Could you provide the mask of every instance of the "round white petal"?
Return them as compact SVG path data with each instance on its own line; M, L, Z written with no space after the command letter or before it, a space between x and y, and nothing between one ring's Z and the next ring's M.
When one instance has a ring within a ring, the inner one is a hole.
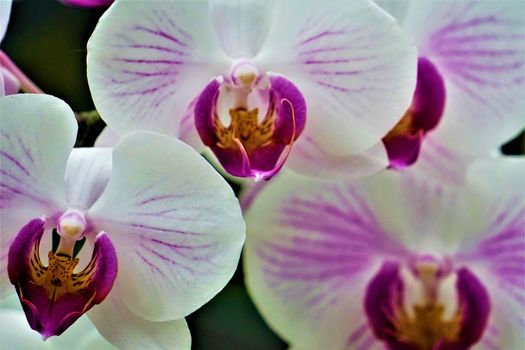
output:
M97 109L106 123L120 135L133 130L151 130L171 135L178 136L180 123L188 106L204 87L211 77L222 73L229 68L229 63L216 42L208 13L207 1L116 1L102 17L88 43L87 70L89 84Z
M53 215L59 210L65 208L64 177L67 160L75 141L77 126L73 112L66 103L59 99L48 95L18 94L0 98L1 147L0 152L0 189L1 209L0 214L1 248L0 259L5 260L11 240L28 221L43 215Z
M445 79L447 96L443 119L435 131L435 137L448 147L475 155L483 154L496 149L521 131L525 126L525 100L523 92L525 88L525 9L524 1L464 1L460 2L426 1L411 1L405 23L406 31L414 36L421 56L425 56L433 62Z
M88 218L94 222L97 231L103 230L109 234L116 247L119 260L119 272L115 286L130 309L141 317L156 321L172 320L186 316L209 300L224 287L235 271L244 239L245 228L238 202L229 186L202 157L190 147L177 140L159 134L140 132L123 138L114 150L112 176L104 193L88 212Z
M411 104L416 78L416 48L403 33L393 18L370 1L350 1L342 0L326 2L318 1L291 0L279 2L275 27L263 48L255 60L262 69L284 74L295 84L304 95L308 109L307 128L312 129L317 141L327 153L342 155L354 154L375 145L393 127Z
M187 325L185 319L172 320L164 322L152 322L139 317L130 310L123 302L118 294L112 291L106 299L101 304L94 307L88 313L89 318L95 325L99 331L107 340L120 349L128 349L132 350L144 349L161 350L168 349L179 350L190 349L191 345L191 336Z

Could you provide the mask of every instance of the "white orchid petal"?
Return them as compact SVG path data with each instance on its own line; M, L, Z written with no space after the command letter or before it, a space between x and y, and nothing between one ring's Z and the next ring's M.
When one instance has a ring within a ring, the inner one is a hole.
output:
M112 175L106 190L88 213L99 229L108 232L116 247L119 260L119 272L115 288L121 292L124 301L133 312L149 320L162 321L184 317L205 303L224 287L235 271L244 238L244 225L238 202L228 185L198 153L178 140L154 133L141 132L124 137L114 150Z
M104 190L111 175L112 149L108 148L74 148L71 154L67 164L65 180L67 201L70 206L81 209L88 209L98 198Z
M462 186L465 181L465 177L469 166L476 158L467 154L463 154L436 139L433 133L426 135L422 144L419 156L416 163L403 170L405 173L409 173L415 176L423 176L430 181L434 180L439 183L445 183L452 186Z
M414 36L420 51L420 56L425 56L433 62L446 80L447 97L443 121L434 132L440 141L452 148L473 154L482 154L494 150L521 131L525 124L525 100L522 95L525 88L525 2L508 0L510 1L465 1L461 2L423 1L412 1L404 26L408 32Z
M236 0L210 0L210 14L213 25L219 41L229 57L236 58L252 58L258 53L268 34L274 18L273 13L275 0L252 0L248 1Z
M120 137L115 131L110 128L106 126L99 135L96 140L94 144L95 147L113 147L117 144L120 139Z
M112 291L102 304L98 305L88 312L89 318L95 325L99 331L107 340L120 349L172 349L177 350L190 349L191 345L191 336L187 325L185 319L172 320L164 322L152 322L139 317L128 308L118 294Z
M1 1L0 2L0 42L2 41L4 37L7 30L7 26L9 22L10 14L11 12L12 0L3 0Z
M47 95L20 94L0 97L1 148L0 153L0 199L1 203L0 220L1 224L0 257L3 266L11 240L28 221L43 215L55 215L56 211L65 207L64 178L67 160L75 141L77 126L73 113L67 104L57 98Z
M373 274L384 256L404 255L404 250L384 225L389 221L379 221L378 202L370 199L382 191L367 183L358 181L354 184L318 181L290 173L283 173L262 190L247 211L248 235L244 264L248 289L257 307L272 328L282 337L300 348L342 348L351 338L354 347L370 336L365 334L367 321L362 309L362 298L367 281ZM364 327L363 338L357 330Z
M403 23L411 0L375 0L373 1L383 9L393 16L399 23Z
M389 160L383 143L379 142L368 149L356 154L341 156L335 156L323 150L313 137L310 137L307 131L298 141L294 146L287 163L289 168L306 175L318 177L327 177L350 178L355 178L373 174L385 169L389 164Z
M299 348L318 347L341 348L341 341L350 339L349 335L345 338L341 327L359 329L364 313L362 309L353 310L352 305L363 303L354 290L361 290L370 276L370 269L386 259L404 260L418 253L450 258L455 267L471 269L489 291L492 306L491 323L495 321L500 333L497 347L514 348L512 334L519 334L524 321L522 311L525 294L524 282L525 270L524 204L525 188L525 159L493 159L473 163L462 186L452 186L412 174L385 172L372 177L351 182L321 181L303 178L298 175L283 174L261 191L246 215L249 231L245 259L245 266L248 288L263 316L281 336ZM340 301L350 294L354 296L353 301L346 304ZM356 343L348 346L352 349L360 346ZM323 340L328 333L331 339Z
M209 18L207 3L188 1L117 1L102 17L88 43L88 80L95 104L103 119L119 134L135 130L151 130L171 135L178 136L179 124L187 107L212 76L222 73L229 65L216 42Z
M279 2L274 30L255 61L264 69L284 74L302 91L307 102L308 112L308 128L313 129L318 143L333 154L347 155L362 151L374 145L394 126L410 105L416 81L416 50L391 17L370 1L350 1L342 0L326 2L297 0Z
M525 203L523 199L525 195L525 158L501 157L503 158L477 161L470 166L466 177L468 185L473 189L471 202L475 209L470 230L473 234L464 237L458 256L462 263L475 266L480 276L491 294L492 308L488 329L480 343L482 347L489 348L496 346L505 349L523 348L523 326L525 319L522 311L525 299Z

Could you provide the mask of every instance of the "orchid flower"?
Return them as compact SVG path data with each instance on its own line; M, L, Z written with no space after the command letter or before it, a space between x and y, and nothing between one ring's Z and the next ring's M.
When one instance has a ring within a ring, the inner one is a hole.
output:
M344 349L465 350L476 344L476 349L523 349L525 284L525 183L525 169L523 159L502 159L498 161L473 163L469 169L466 186L460 188L394 172L386 172L356 181L321 181L286 172L267 185L257 198L246 215L248 231L244 263L247 287L257 307L273 330L297 349Z
M422 152L419 167L434 175L456 181L464 170L461 164L468 164L467 160L497 152L499 147L520 133L525 125L525 3L521 1L418 1L378 1L378 3L397 17L406 33L412 36L417 45L419 56L416 88L413 100L400 122L384 139L392 168L403 168L415 162L422 147Z
M38 334L27 327L27 323L24 312L16 295L13 294L0 302L0 348L6 349L57 350L69 349L82 350L115 350L116 348L106 341L98 332L87 316L83 316L80 318L59 337L54 337L44 342Z
M416 50L391 17L369 0L346 1L292 0L275 2L266 0L153 1L116 1L102 17L88 43L88 80L96 107L110 128L119 135L135 130L148 129L177 137L193 145L197 150L210 149L227 172L235 176L269 180L286 162L295 170L314 175L341 174L355 176L375 172L388 166L388 157L381 139L398 121L412 98L416 76Z
M235 271L244 239L244 224L237 201L230 187L208 163L190 147L170 137L149 132L141 132L123 137L115 149L93 148L73 149L77 127L73 112L63 101L48 95L18 94L0 98L1 136L0 165L1 233L0 276L2 296L16 289L30 326L45 338L60 334L86 312L101 334L114 345L121 348L189 348L190 340L189 330L183 318L204 304L224 287Z

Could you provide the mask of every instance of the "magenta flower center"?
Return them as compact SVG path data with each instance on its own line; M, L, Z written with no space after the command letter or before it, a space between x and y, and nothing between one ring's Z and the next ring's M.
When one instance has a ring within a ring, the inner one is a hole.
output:
M282 166L291 149L292 144L299 136L304 128L306 120L306 104L302 95L294 85L284 77L274 74L261 74L250 60L239 60L232 67L229 75L211 81L198 98L195 109L195 123L203 143L211 148L225 169L232 175L260 179L267 179L274 175Z
M21 229L10 247L8 258L8 271L10 282L14 285L31 328L41 333L44 338L61 334L83 314L95 305L103 301L110 291L117 275L117 257L113 245L106 234L100 233L94 241L94 245L91 261L79 272L74 271L80 260L75 255L75 245L84 235L87 225L83 215L79 212L71 210L62 215L58 221L57 229L60 237L58 245L47 253L48 261L47 267L42 261L40 255L40 244L44 231L48 228L44 219L34 219Z
M398 263L387 262L368 284L365 300L365 308L369 322L376 336L387 344L390 349L436 350L441 349L466 349L478 341L485 330L490 310L490 303L488 293L482 283L466 267L454 271L451 267L421 260L406 272ZM455 280L456 300L443 297L446 288L452 288L447 282Z

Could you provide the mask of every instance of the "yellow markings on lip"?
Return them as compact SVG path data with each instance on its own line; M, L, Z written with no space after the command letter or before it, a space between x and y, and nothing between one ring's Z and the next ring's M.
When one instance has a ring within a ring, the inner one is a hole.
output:
M238 143L240 142L248 154L257 149L271 143L275 127L276 115L273 110L271 105L269 111L261 123L258 122L258 116L259 110L256 108L250 111L244 108L230 109L229 112L231 119L231 124L226 128L222 123L219 118L215 118L215 122L216 134L219 139L218 147L229 149L238 149Z
M414 136L418 134L423 132L423 131L415 127L413 123L413 112L409 109L393 128L388 132L386 136L383 137L383 141L387 143L393 139L399 136Z
M461 328L461 314L460 310L456 311L454 315L448 320L444 320L445 307L437 301L437 290L439 281L437 276L438 268L434 263L422 263L417 266L418 276L423 288L424 300L423 304L416 304L412 306L413 313L410 315L400 306L396 306L392 320L395 328L396 338L400 341L415 346L419 349L424 350L433 350L438 341L454 342L459 339Z
M413 305L413 317L409 316L404 310L396 310L394 318L394 324L396 331L396 336L399 341L413 345L422 350L432 350L438 341L443 340L450 342L458 341L461 328L461 315L458 311L450 320L444 320L444 306L436 303L426 303L425 305Z
M74 269L79 264L79 259L65 254L56 254L52 252L48 252L48 266L44 266L39 257L39 241L37 241L30 254L29 261L30 276L32 283L43 288L51 301L54 301L66 294L73 294L87 287L90 283L95 271L95 257L93 257L89 265L79 273L74 273Z

